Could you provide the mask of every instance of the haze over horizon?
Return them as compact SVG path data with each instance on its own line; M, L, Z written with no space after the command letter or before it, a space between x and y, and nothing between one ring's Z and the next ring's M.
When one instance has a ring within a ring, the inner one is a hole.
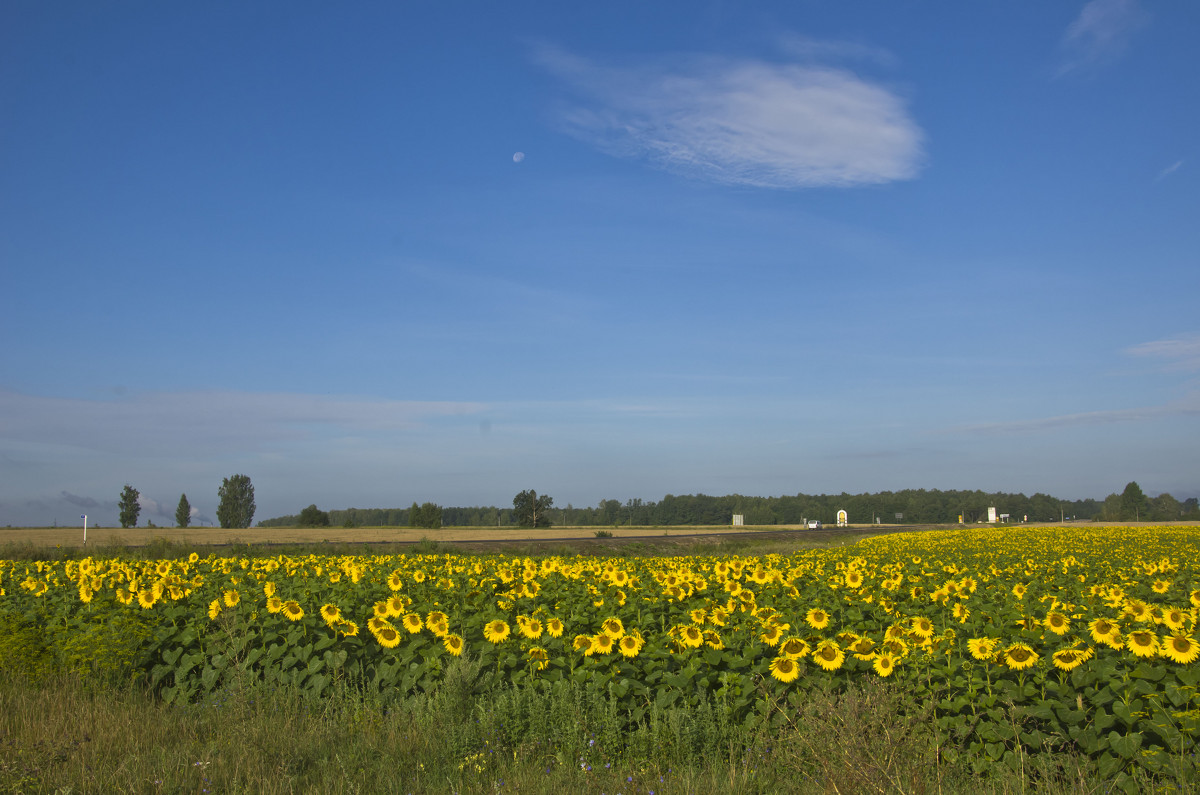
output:
M761 495L963 489L1102 499L1136 480L1148 495L1200 496L1200 237L1198 5L1109 0L1020 4L768 2L748 7L714 3L423 6L381 3L9 4L0 14L0 331L0 525L72 524L81 512L113 525L120 488L129 482L146 498L141 521L170 522L181 492L211 522L222 477L250 475L261 519L320 508L505 505L531 487L563 504L692 493Z

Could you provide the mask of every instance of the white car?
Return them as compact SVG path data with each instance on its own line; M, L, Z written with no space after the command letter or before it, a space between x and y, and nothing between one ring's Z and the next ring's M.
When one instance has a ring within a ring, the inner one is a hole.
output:
M812 520L808 522L808 529L812 529L814 530L822 528L822 523L818 520Z

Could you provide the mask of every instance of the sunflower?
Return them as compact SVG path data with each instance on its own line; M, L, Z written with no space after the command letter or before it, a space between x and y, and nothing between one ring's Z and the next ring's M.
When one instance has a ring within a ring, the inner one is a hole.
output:
M1042 622L1044 627L1055 634L1060 636L1064 634L1068 631L1070 623L1070 619L1064 614L1058 611L1050 611Z
M1167 638L1160 644L1159 655L1181 664L1190 664L1200 656L1200 643L1188 636L1178 633Z
M639 639L631 635L624 635L618 643L618 649L623 656L627 658L631 658L635 657L639 654L643 644Z
M500 619L496 619L486 624L484 628L485 639L494 644L498 644L507 639L511 631L509 625L504 621Z
M961 622L959 623L965 623L969 617L971 612L963 603L955 603L953 610L953 616Z
M562 622L559 618L549 618L546 623L546 632L552 637L556 638L561 637L564 631L564 626Z
M682 645L686 647L695 648L701 646L704 641L703 630L693 625L688 625L681 628L679 632L679 639Z
M780 656L771 661L769 668L772 677L781 682L785 683L789 683L795 680L799 675L799 667L796 661L786 656Z
M1013 596L1019 600L1023 599L1027 591L1027 585L1020 583L1018 583L1013 586L1012 591Z
M152 590L143 589L138 591L137 597L140 606L145 609L148 609L153 607L157 600L155 595Z
M1154 632L1142 630L1128 633L1126 637L1129 649L1135 656L1142 657L1154 657L1159 651L1159 640Z
M689 611L689 616L692 622L699 624L703 624L706 620L708 614L706 608L696 608Z
M894 670L896 658L886 652L875 657L872 667L879 676L884 677L890 676Z
M809 653L810 647L806 640L798 637L792 636L782 642L779 647L780 656L795 660L799 660Z
M819 630L823 629L829 625L829 616L825 610L818 608L813 608L806 613L805 620L812 628Z
M214 599L210 604L208 610L208 615L211 620L215 620L221 612L222 608L220 600Z
M845 583L848 588L855 589L861 587L864 581L861 571L853 569L846 573L845 578Z
M992 659L995 655L999 639L983 637L985 638L975 638L968 640L968 650L975 659L985 661Z
M1030 646L1024 643L1019 642L1010 645L1003 650L1004 663L1012 670L1024 670L1033 666L1038 661L1038 655Z
M612 652L616 642L611 636L601 632L591 637L590 649L584 654L591 656L599 654L608 654Z
M294 600L289 600L284 602L281 609L285 617L293 621L300 621L305 615L303 608Z
M401 637L398 631L393 627L389 625L381 628L377 631L373 633L377 641L384 647L390 649L394 648L399 645Z
M535 646L530 648L527 653L527 660L532 670L542 671L548 666L549 656L547 650L544 648Z
M715 650L720 650L725 648L722 637L714 630L703 630L704 645Z
M867 661L874 659L877 655L874 641L868 637L860 637L846 648L851 652L857 659Z
M822 640L817 646L815 650L812 654L814 661L826 671L833 671L839 669L845 661L845 655L834 640Z
M728 611L718 607L713 609L708 616L709 623L722 628L725 624L728 617Z
M349 637L358 636L359 628L355 622L343 619L338 621L332 628L341 633L344 637Z
M399 595L394 595L385 601L385 613L387 618L399 617L403 615L411 602L405 600L405 598Z
M1135 621L1144 622L1152 619L1152 613L1150 607L1145 603L1139 600L1129 599L1125 606L1125 615L1132 617Z
M1119 627L1116 623L1103 618L1097 618L1090 622L1088 626L1093 641L1097 643L1103 643L1111 645L1110 639L1120 637Z
M1163 611L1162 617L1162 621L1170 630L1175 631L1183 629L1185 621L1191 616L1178 608L1169 608Z
M895 658L906 656L909 650L908 644L905 640L898 638L885 638L883 642L880 644L881 652L890 654Z
M775 625L768 625L760 636L760 640L764 643L770 646L775 646L780 640L782 636L782 632L781 628Z
M421 617L415 613L408 613L403 618L401 623L405 630L412 634L420 632L423 627L423 623Z
M273 614L278 613L283 609L283 601L280 597L272 597L268 598L266 605L268 612Z
M590 651L592 644L592 640L591 636L584 634L578 634L573 638L572 647L575 651L583 651L586 655L590 656Z
M331 627L338 623L341 619L340 609L331 603L327 603L322 606L319 611L322 619Z
M444 638L449 632L449 628L448 621L444 619L440 621L427 621L426 626L435 637Z
M443 639L443 646L447 652L454 656L460 656L463 650L464 642L462 638L456 634L447 634Z
M387 584L390 590L395 591L399 591L403 585L403 581L401 576L398 571L394 571L387 579Z
M934 629L933 622L927 618L922 616L916 616L911 618L911 632L919 638L923 640L927 640L932 637Z
M626 633L622 622L619 618L614 617L610 617L603 622L601 631L615 640L619 639Z
M274 582L266 581L263 586L264 595L268 598L273 597L276 592L276 586Z
M1189 596L1189 601L1193 606L1200 607L1200 589L1192 590Z
M1078 649L1064 649L1052 653L1052 661L1054 666L1064 671L1071 671L1078 667L1091 656L1091 649L1086 649L1082 650Z
M1154 582L1151 589L1157 594L1165 594L1171 588L1171 581L1159 579Z

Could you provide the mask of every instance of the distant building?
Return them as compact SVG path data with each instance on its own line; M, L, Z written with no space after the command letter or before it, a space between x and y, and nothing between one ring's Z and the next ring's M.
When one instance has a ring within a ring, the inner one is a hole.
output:
M744 526L744 515L738 514L734 514L732 518L732 522L733 526Z

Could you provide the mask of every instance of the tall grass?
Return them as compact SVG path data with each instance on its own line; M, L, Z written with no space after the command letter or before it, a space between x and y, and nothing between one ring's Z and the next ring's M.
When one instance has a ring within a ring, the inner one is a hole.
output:
M167 706L139 687L105 688L78 674L56 675L37 683L19 676L0 674L0 791L19 793L229 793L492 792L717 793L966 793L995 792L1099 793L1106 787L1085 759L1065 754L1040 760L1018 774L1000 766L992 777L977 781L966 764L948 764L943 754L954 738L939 736L933 715L892 684L874 679L839 693L816 693L797 708L765 696L762 720L736 725L724 721L718 704L651 710L632 726L616 701L583 686L564 683L549 688L515 687L490 681L468 658L451 665L437 690L399 703L384 703L368 691L344 683L332 696L317 700L296 691L239 682L210 700L185 706ZM1193 783L1172 781L1172 792L1195 792Z

